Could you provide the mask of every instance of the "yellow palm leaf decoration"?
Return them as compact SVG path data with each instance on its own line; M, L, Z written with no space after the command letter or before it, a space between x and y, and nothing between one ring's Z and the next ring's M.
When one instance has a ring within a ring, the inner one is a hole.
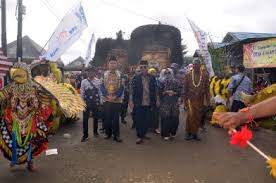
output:
M58 102L58 104L61 108L61 109L65 116L69 118L77 116L79 113L85 109L85 104L83 100L81 98L79 94L74 94L62 84L59 84L51 79L46 77L39 76L34 79L38 84L39 84L53 96Z

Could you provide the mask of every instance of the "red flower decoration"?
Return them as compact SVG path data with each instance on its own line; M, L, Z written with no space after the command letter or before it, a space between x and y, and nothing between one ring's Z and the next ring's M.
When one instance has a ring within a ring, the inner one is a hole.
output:
M242 127L241 131L239 131L235 133L233 133L230 140L230 144L233 145L238 145L241 147L239 148L243 148L247 147L247 141L250 141L251 140L253 135L252 136L252 131L250 130L245 126L246 127Z

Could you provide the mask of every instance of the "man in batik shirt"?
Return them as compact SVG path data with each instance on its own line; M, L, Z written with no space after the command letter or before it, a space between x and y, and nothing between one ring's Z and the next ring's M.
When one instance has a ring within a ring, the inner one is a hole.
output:
M103 83L101 87L101 89L104 105L103 103L104 109L104 125L106 135L105 139L110 139L113 133L113 140L117 142L123 142L120 138L119 116L120 116L122 102L124 91L124 86L121 74L117 69L118 64L117 61L116 57L111 57L108 62L108 64L109 70L104 73Z

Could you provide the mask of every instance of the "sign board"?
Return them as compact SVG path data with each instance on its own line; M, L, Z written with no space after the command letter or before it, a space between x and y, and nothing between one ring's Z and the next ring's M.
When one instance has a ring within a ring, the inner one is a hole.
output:
M265 41L261 41L253 43L245 44L243 47L243 56L244 66L247 68L269 68L276 67L276 38L272 39L266 40Z

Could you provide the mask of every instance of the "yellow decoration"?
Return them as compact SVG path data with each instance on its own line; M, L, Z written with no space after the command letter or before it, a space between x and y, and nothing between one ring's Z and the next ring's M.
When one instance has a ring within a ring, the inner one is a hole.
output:
M58 83L60 83L62 78L62 74L59 68L58 67L57 63L52 62L50 63L49 64L51 72L53 75L55 79Z
M23 84L21 83L26 83L28 79L28 75L27 71L26 71L22 69L17 69L13 68L10 70L10 74L12 79L13 80L17 83Z
M214 90L215 81L216 83L217 76L213 76L211 79L210 86L210 93L212 97L215 97L215 94L213 88Z
M271 159L267 160L268 166L269 164L268 168L271 168L270 174L275 178L276 178L276 159L274 158L269 158Z
M229 110L225 107L227 106L222 105L218 105L218 107L217 105L214 111L215 114L216 112L219 113L223 112L227 112ZM210 120L211 125L218 125L218 121L217 120L214 116L213 114L211 121Z
M272 97L276 96L276 84L272 84L274 85L271 85L263 89L255 95L247 95L244 93L240 93L241 100L246 104L256 104L265 100Z
M85 104L83 100L81 99L80 95L76 94L75 95L67 89L65 88L63 84L59 84L49 78L46 78L41 76L37 76L35 79L35 81L39 84L45 89L49 92L57 99L58 103L58 104L61 108L62 111L66 117L74 117L78 115L79 113L85 109Z

